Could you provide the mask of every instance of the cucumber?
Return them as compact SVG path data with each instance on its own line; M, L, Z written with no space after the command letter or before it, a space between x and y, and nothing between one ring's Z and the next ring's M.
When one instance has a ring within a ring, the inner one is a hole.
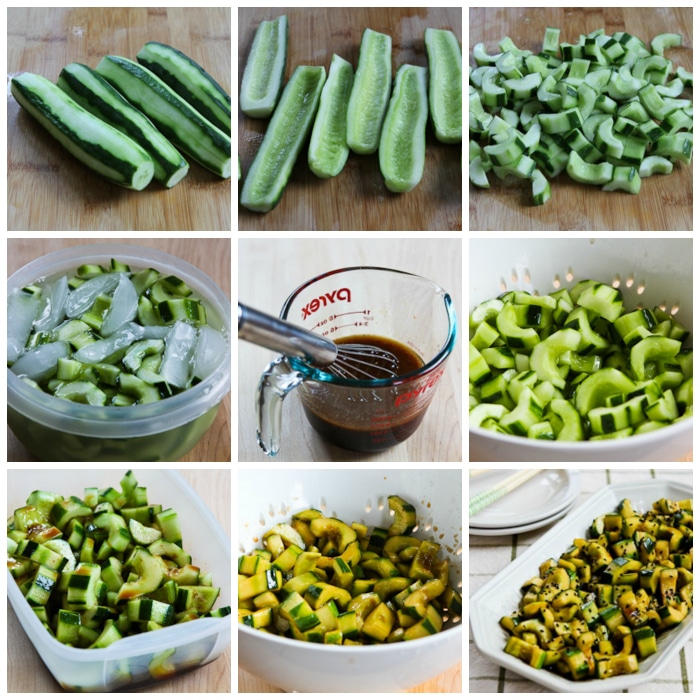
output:
M370 154L375 152L378 147L383 123L390 98L392 73L391 50L391 37L368 28L364 31L361 43L358 65L348 106L347 125L347 145L357 154Z
M346 139L347 135L347 108L353 81L353 69L351 64L334 53L331 62L328 77L321 94L318 111L312 132L308 154L309 167L319 177L325 178L337 176L345 165L349 154L349 150Z
M79 105L62 90L45 78L31 73L24 73L11 80L11 91L17 102L75 157L90 168L112 182L131 189L142 190L149 184L154 174L154 164L147 152L130 138L88 112Z
M180 51L160 42L150 41L136 55L137 61L154 73L203 116L227 134L231 135L231 98L225 91L200 65Z
M243 75L239 104L244 114L254 118L265 118L271 115L277 103L284 84L288 47L288 22L285 14L271 21L262 21L258 27Z
M128 102L103 78L89 67L78 63L72 63L62 69L58 79L58 86L85 109L131 138L143 147L150 155L154 164L154 178L169 188L173 186L186 176L190 167L177 150L153 125L143 114Z
M241 194L240 204L253 211L266 212L272 209L279 203L298 155L311 127L326 77L325 67L320 66L298 66L284 89L280 102L269 124L266 134L246 177Z
M231 138L207 120L148 69L129 59L108 55L101 60L97 67L97 72L115 87L130 102L147 116L167 139L206 168L223 178L231 177Z
M427 68L404 64L397 70L394 89L382 129L379 150L379 165L387 187L391 192L409 192L421 181L425 160L425 138L428 113Z
M459 42L452 31L429 28L425 30L425 42L428 58L430 75L429 88L429 101L431 117L437 140L446 143L459 143L462 139L462 57Z

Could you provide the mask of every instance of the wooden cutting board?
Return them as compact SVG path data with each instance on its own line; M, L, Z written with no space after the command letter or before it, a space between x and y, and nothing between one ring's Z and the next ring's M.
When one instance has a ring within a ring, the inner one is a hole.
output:
M551 200L543 206L533 207L530 181L517 181L513 178L501 182L490 174L491 190L469 187L470 230L585 230L692 230L692 202L693 184L692 165L677 164L670 175L644 178L639 196L621 192L602 192L599 187L580 184L571 180L564 172L551 182ZM681 33L683 40L682 46L668 49L665 54L673 63L693 71L693 57L692 8L484 8L470 9L470 63L475 66L471 53L474 45L483 42L488 53L496 53L501 40L507 35L521 48L540 52L546 26L561 28L561 41L576 43L578 36L602 28L609 35L617 31L626 31L649 43L658 33L669 32ZM692 97L692 90L685 90L683 96Z
M151 230L231 230L231 185L188 158L190 170L185 179L169 191L155 181L141 192L130 191L104 180L73 157L21 108L10 93L9 79L25 71L39 74L55 82L62 68L70 62L80 62L94 68L105 54L116 54L132 59L149 39L166 43L182 51L200 64L230 93L231 88L230 9L148 8L24 8L8 9L8 231L79 230L111 230L128 231Z
M281 202L273 211L263 214L250 212L239 205L238 230L462 230L462 196L460 162L461 145L443 145L436 140L429 123L424 174L418 186L408 193L395 194L386 189L379 168L377 155L359 156L351 153L344 170L335 178L325 180L317 178L308 167L306 146L302 149ZM289 48L285 80L289 79L297 65L323 65L328 72L331 56L336 53L357 66L361 37L366 26L393 37L392 60L394 73L402 63L428 66L423 37L427 27L451 29L461 43L462 33L462 12L460 8L303 8L297 9L239 8L238 78L240 83L256 30L260 22L286 13L289 23ZM244 178L263 138L269 120L247 118L239 109L238 145Z

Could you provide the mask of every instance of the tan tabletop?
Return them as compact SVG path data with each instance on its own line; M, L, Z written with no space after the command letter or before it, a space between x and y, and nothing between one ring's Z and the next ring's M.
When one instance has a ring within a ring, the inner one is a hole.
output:
M117 244L131 244L158 249L176 256L190 263L210 276L230 299L231 288L231 244L228 238L211 239L116 238L108 240ZM231 396L229 392L221 402L216 418L212 426L195 448L178 461L184 462L231 462ZM45 254L68 247L93 243L104 243L105 239L63 239L7 238L7 265L8 277L24 265ZM7 427L8 461L15 462L37 461Z
M603 192L600 187L576 183L563 172L551 182L551 199L544 206L532 206L532 187L528 180L516 181L513 177L502 181L490 174L491 189L482 189L469 185L469 230L531 230L535 231L556 230L607 231L630 230L692 230L692 204L693 186L692 165L678 163L670 175L644 178L639 196L623 192ZM693 62L693 8L661 7L557 7L540 8L519 7L503 8L482 7L469 9L470 37L470 65L475 66L471 53L475 44L483 42L488 54L498 52L498 43L507 35L521 48L540 53L546 26L561 28L560 42L576 43L579 36L603 28L608 36L618 31L626 31L649 43L657 34L665 32L682 33L682 46L666 50L665 55L676 67L680 65L692 72ZM692 90L686 90L683 96L692 96Z
M59 693L64 692L45 666L20 624L8 601L7 606L7 638L12 641L7 647L7 693ZM229 647L218 659L202 668L137 692L164 693L231 693L231 648ZM230 538L231 534L231 474L229 469L206 470L190 469L179 471L207 505Z
M231 180L223 180L187 157L190 167L188 176L170 190L154 181L142 192L127 190L102 178L73 157L18 104L10 92L8 83L7 145L8 180L7 187L8 231L83 230L139 231L144 230L231 230ZM205 68L230 95L231 88L231 12L229 8L97 8L22 7L8 9L8 79L24 72L38 73L54 83L65 65L76 61L95 68L105 54L119 55L132 60L147 41L161 41L185 53Z
M436 394L418 431L404 442L386 452L370 455L334 447L322 440L311 427L304 416L298 396L293 392L285 400L283 407L281 450L273 462L345 461L366 462L391 461L462 461L461 394L461 312L462 248L461 239L416 239L390 240L370 238L310 239L291 239L240 238L238 250L239 300L250 307L278 316L285 299L297 286L321 273L349 266L368 265L392 268L423 275L448 291L455 305L458 321L458 336ZM268 363L281 354L241 341L238 345L238 458L240 462L271 461L256 444L255 392L260 375Z
M362 230L429 230L462 231L462 179L460 167L461 144L448 145L438 142L428 121L425 166L422 180L411 192L397 195L386 189L379 167L377 154L361 155L351 153L343 171L333 179L318 179L307 166L307 146L302 148L281 201L275 209L265 214L251 212L238 205L238 230ZM461 43L462 35L462 8L423 7L419 8L378 7L358 8L239 8L238 13L238 76L239 86L257 27L262 20L270 20L286 13L290 28L285 81L299 65L323 65L327 73L334 52L356 67L363 30L367 27L392 37L392 73L403 63L428 66L423 37L426 28L451 29ZM238 147L241 158L243 178L239 184L239 193L269 123L269 119L251 119L238 110Z

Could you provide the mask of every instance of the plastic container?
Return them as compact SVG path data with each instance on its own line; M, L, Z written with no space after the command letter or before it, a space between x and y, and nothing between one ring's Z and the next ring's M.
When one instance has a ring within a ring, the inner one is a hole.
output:
M97 244L71 247L42 257L21 268L8 279L7 292L45 277L58 277L86 262L108 264L112 257L126 263L134 270L152 267L163 273L174 274L184 280L202 300L206 307L208 324L223 332L230 345L220 365L206 380L180 394L156 403L125 407L108 407L84 405L51 396L32 388L7 369L8 424L16 436L35 456L47 461L175 461L192 449L213 423L221 400L230 389L231 358L230 353L231 312L229 299L207 275L179 258L153 249L132 245Z
M8 598L24 630L54 678L66 690L89 692L104 692L156 683L148 671L148 665L155 654L174 648L177 652L169 659L180 673L210 663L220 656L230 645L231 617L200 619L152 632L135 635L116 642L104 649L80 649L67 646L55 640L42 625L22 595L9 571L7 577ZM133 471L139 484L148 487L149 502L174 508L178 513L183 535L183 548L192 555L193 564L212 574L213 585L222 588L214 608L231 605L231 541L208 508L182 476L174 470L139 470ZM117 487L126 470L10 470L8 474L7 493L7 514L12 514L15 509L24 505L29 494L36 489L54 491L66 497L83 494L85 487Z
M388 495L398 494L416 507L419 537L439 542L450 561L451 585L461 592L462 579L462 469L385 469L348 469L240 470L238 483L239 503L238 523L239 553L247 553L260 545L262 536L274 523L289 522L292 514L308 507L319 508L329 517L387 527L392 522L387 503ZM460 622L448 621L440 633L417 640L368 646L344 646L322 645L280 637L238 624L238 666L288 692L397 692L410 689L439 675L462 660L462 627Z
M544 294L563 288L570 288L580 280L591 279L615 286L623 293L626 308L633 309L639 306L662 306L673 313L691 332L686 347L692 347L693 311L692 239L644 238L604 239L578 238L502 239L470 239L469 250L469 309L506 291L519 290ZM499 434L481 428L469 427L469 461L559 462L564 461L606 462L611 461L678 461L692 450L693 417L649 433L612 440L573 442L535 440Z

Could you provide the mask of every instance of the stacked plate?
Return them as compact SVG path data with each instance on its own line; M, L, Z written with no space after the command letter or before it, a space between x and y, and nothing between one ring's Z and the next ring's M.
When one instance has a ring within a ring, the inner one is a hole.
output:
M492 536L511 535L538 529L561 519L574 505L580 490L580 474L579 470L555 469L543 469L540 473L504 497L469 518L469 535ZM469 479L469 495L470 499L479 493L489 490L519 470L492 469Z

